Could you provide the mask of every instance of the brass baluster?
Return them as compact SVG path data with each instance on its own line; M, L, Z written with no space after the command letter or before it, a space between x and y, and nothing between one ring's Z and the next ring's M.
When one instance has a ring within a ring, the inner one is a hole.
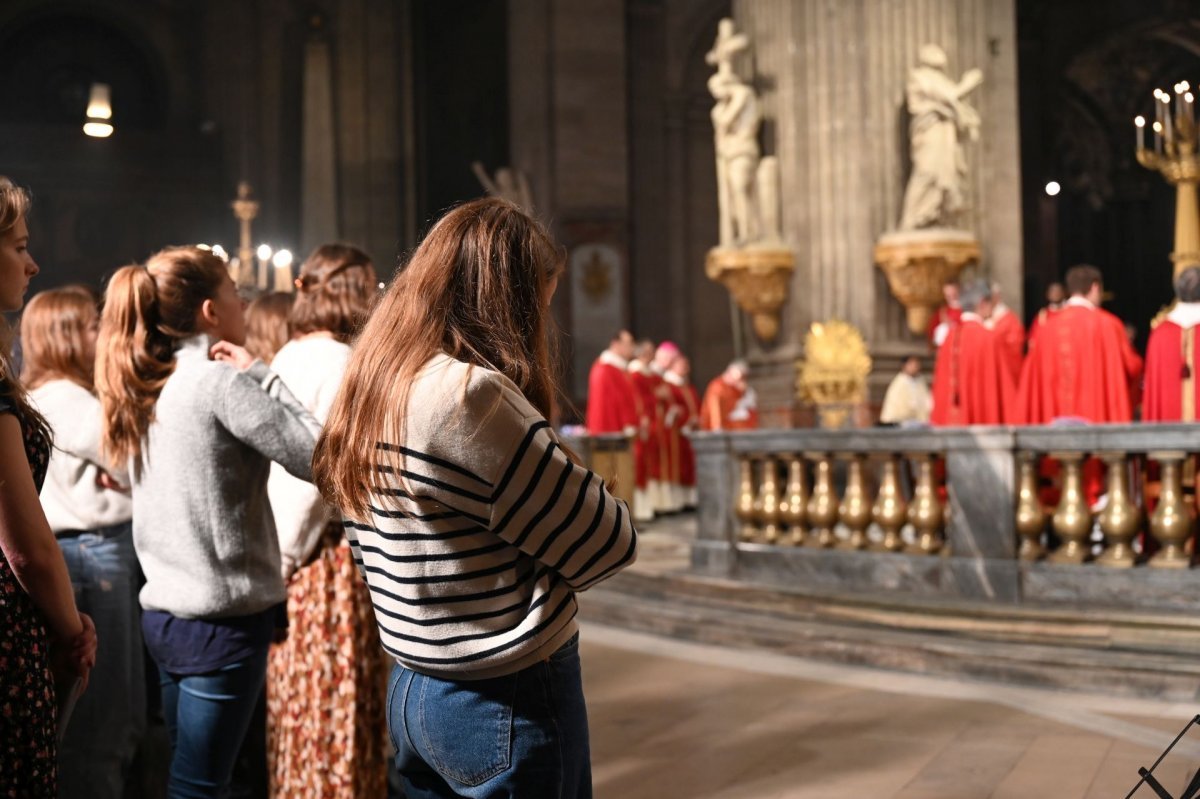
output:
M868 500L864 470L864 455L854 454L849 457L846 488L838 510L840 520L850 531L849 539L842 546L847 549L860 550L866 548L868 541L866 532L871 520L871 506Z
M1020 452L1019 457L1019 488L1016 515L1016 528L1021 540L1018 554L1021 560L1035 561L1041 558L1045 552L1040 539L1046 527L1047 515L1040 499L1037 468L1038 456L1031 452Z
M1050 455L1061 462L1063 473L1063 482L1060 502L1053 515L1052 522L1055 531L1063 542L1049 558L1050 562L1062 564L1081 564L1089 558L1087 540L1093 524L1093 516L1083 492L1082 477L1083 452L1053 453Z
M1187 568L1190 564L1190 556L1184 547L1192 534L1195 517L1193 508L1185 502L1182 487L1181 465L1187 454L1182 452L1149 453L1149 457L1159 462L1161 474L1161 490L1158 502L1150 522L1151 532L1163 548L1150 559L1150 566L1161 568Z
M833 482L833 476L830 456L826 452L815 456L816 460L812 494L807 505L807 520L810 527L809 540L813 546L825 548L831 547L837 542L833 530L838 518L838 504Z
M903 492L900 479L900 458L890 454L884 462L880 485L872 511L874 520L884 532L884 539L879 546L883 551L896 552L902 550L903 542L900 533L907 519L907 505Z
M809 492L805 472L805 464L801 455L797 454L791 457L788 463L788 479L785 494L780 504L780 517L782 522L790 530L790 541L792 545L799 546L803 545L806 533L805 525Z
M778 463L776 459L768 455L763 458L761 480L759 486L759 493L754 504L755 518L767 544L776 544L779 538L780 502Z
M918 541L910 550L919 554L935 554L943 547L942 527L944 519L944 510L938 497L934 473L934 456L929 453L918 453L912 456L918 466L918 475L912 502L908 509L909 520L919 534Z
M740 482L735 512L738 519L741 523L739 536L742 541L752 542L756 539L755 497L753 459L749 456L743 456L740 460Z
M1135 555L1130 543L1141 525L1142 517L1141 511L1132 501L1127 478L1129 472L1125 453L1109 453L1104 456L1108 468L1107 489L1107 503L1099 518L1099 524L1105 536L1105 549L1096 561L1100 565L1118 568L1134 567Z

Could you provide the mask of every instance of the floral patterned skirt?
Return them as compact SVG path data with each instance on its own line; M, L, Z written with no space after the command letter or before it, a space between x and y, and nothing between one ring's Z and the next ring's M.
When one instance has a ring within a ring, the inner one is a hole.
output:
M6 559L0 556L0 697L0 797L18 799L51 799L56 796L56 765L57 751L55 694L48 656L48 636L40 614L13 574Z
M278 799L351 799L386 795L387 747L384 700L389 662L381 646L368 590L354 563L352 555L339 526L327 532L316 560L297 571L288 588L289 635L285 642L272 646L267 674L268 748L271 794Z

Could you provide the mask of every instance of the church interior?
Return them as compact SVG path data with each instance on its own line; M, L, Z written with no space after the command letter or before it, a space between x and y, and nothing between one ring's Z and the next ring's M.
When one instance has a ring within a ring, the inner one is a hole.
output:
M5 0L0 18L0 173L30 191L29 242L40 268L29 293L79 283L101 293L116 270L172 245L200 245L224 257L244 297L293 292L300 262L322 242L349 242L369 254L382 288L392 282L438 219L459 204L488 195L508 200L542 224L565 252L565 271L551 302L561 395L551 420L572 450L626 502L638 529L638 562L578 598L594 792L597 797L884 798L1200 796L1200 559L1196 550L1200 442L1194 336L1200 328L1200 148L1193 93L1200 94L1200 5L1194 0L128 0ZM124 796L160 796L168 741L153 719Z

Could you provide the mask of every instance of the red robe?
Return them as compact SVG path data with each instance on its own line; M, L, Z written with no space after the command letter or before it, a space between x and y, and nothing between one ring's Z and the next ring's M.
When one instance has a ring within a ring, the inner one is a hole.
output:
M1058 418L1073 417L1096 423L1128 422L1132 419L1133 393L1142 370L1142 360L1132 349L1122 323L1115 315L1098 308L1069 303L1039 326L1022 371L1015 406L1009 420L1014 424L1046 424Z
M758 429L758 414L755 408L749 408L746 418L731 419L730 416L744 395L744 391L726 382L722 377L718 376L709 383L704 394L700 416L700 428L704 430L739 430Z
M1004 423L1008 408L1012 405L1014 390L999 337L972 314L952 326L936 357L932 390L933 402L930 423L935 426L993 425Z
M1024 358L1025 345L1026 337L1024 327L1021 322L1013 312L1005 306L1001 305L996 308L991 318L989 326L996 334L1000 342L1004 359L1014 386L1019 380Z
M671 391L673 407L677 409L677 413L674 417L671 458L673 467L672 481L686 488L690 488L696 485L696 464L694 451L689 438L685 433L696 428L699 422L699 402L696 390L690 383L679 385L667 381L666 385Z
M1197 390L1197 348L1200 344L1200 326L1184 327L1169 317L1151 332L1148 342L1145 363L1145 390L1142 419L1149 422L1190 422L1200 419L1200 394Z
M650 480L661 480L661 454L662 422L656 392L663 380L643 366L639 369L631 365L629 376L639 400L639 407L641 415L639 435L635 442L635 453L638 488L645 488Z
M623 366L617 365L618 359L612 357L606 352L594 362L589 374L589 391L586 418L586 426L590 434L630 432L638 427L639 421L635 391L631 379Z
M1044 325L1048 320L1058 313L1062 309L1048 306L1039 311L1030 323L1027 333L1027 340L1032 341L1040 327Z
M942 305L932 314L927 330L927 337L929 342L932 347L936 348L935 334L939 326L943 324L951 325L960 321L963 312L961 307L951 307L947 305Z

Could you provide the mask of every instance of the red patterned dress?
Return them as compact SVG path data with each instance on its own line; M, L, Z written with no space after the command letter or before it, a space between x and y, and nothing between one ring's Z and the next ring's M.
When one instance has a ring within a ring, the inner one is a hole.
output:
M0 653L0 797L7 799L39 799L56 796L56 706L53 679L49 663L49 639L42 615L17 580L6 558L0 553ZM0 378L0 414L13 414L19 421L24 439L25 453L39 492L43 482L50 453L50 442L10 399L11 386Z

